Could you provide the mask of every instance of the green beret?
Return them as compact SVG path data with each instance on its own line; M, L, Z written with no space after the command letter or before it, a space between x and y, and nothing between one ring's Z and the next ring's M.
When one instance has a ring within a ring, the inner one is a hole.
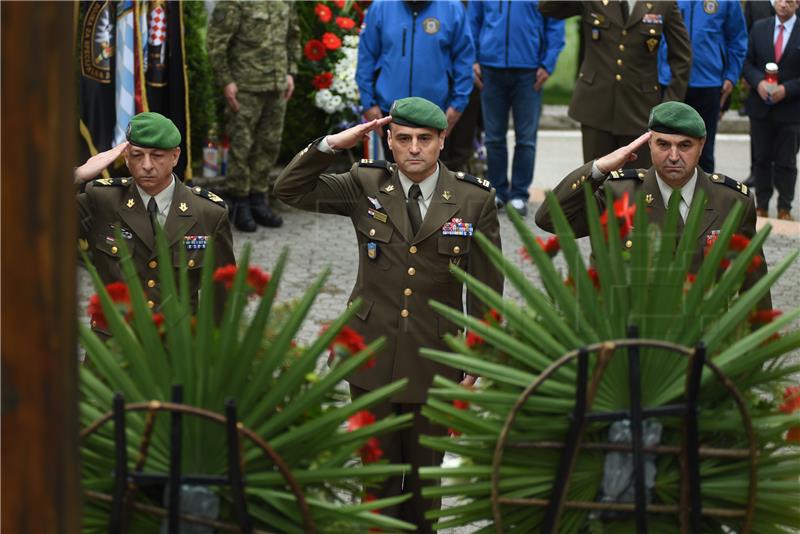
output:
M132 144L141 147L148 148L171 149L178 147L181 142L181 135L178 129L172 121L166 117L158 113L152 112L144 112L136 115L131 119L126 131L126 138Z
M409 97L402 99L396 100L391 107L390 113L393 123L404 126L433 128L439 130L444 130L448 127L446 117L443 111L435 104L423 98L417 97Z
M706 136L706 128L703 119L695 109L685 103L673 101L669 101L658 105L653 108L651 112L648 124L648 128L653 131L670 134L680 134L698 138L702 138Z

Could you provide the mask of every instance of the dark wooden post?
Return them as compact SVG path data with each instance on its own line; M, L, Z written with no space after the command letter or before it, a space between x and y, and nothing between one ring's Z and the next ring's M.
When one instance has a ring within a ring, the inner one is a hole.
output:
M2 329L2 524L4 532L78 533L80 524L76 319L76 211L71 175L77 153L76 82L73 37L73 2L4 2L0 4L2 56L2 158L1 163L2 183L2 311L0 325Z

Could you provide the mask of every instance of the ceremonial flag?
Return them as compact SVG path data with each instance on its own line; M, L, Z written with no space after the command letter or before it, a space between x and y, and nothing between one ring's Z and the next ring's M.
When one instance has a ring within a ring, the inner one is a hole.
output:
M116 12L114 2L94 1L83 1L79 3L78 34L80 49L80 130L82 141L82 160L101 151L109 150L112 145L116 118L115 107L114 84L115 56L114 51Z

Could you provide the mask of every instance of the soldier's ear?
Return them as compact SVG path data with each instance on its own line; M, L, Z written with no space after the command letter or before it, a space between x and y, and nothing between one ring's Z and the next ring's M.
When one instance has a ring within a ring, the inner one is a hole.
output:
M390 151L394 148L392 148L393 141L391 127L386 131L387 139L387 144Z
M179 147L176 147L172 152L172 165L173 169L177 164L180 156L181 151Z

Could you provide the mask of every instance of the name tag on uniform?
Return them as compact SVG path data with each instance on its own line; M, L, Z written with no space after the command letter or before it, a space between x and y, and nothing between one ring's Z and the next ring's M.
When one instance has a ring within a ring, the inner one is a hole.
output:
M370 217L375 219L381 222L386 223L388 219L388 216L384 213L378 211L372 208L368 208L368 214Z
M442 227L442 235L465 236L473 236L473 227L472 223L466 223L460 218L453 218Z
M660 14L648 13L643 16L642 22L645 24L663 24L663 16Z
M187 250L196 250L205 249L207 246L208 235L199 235L197 236L184 236L184 243Z

